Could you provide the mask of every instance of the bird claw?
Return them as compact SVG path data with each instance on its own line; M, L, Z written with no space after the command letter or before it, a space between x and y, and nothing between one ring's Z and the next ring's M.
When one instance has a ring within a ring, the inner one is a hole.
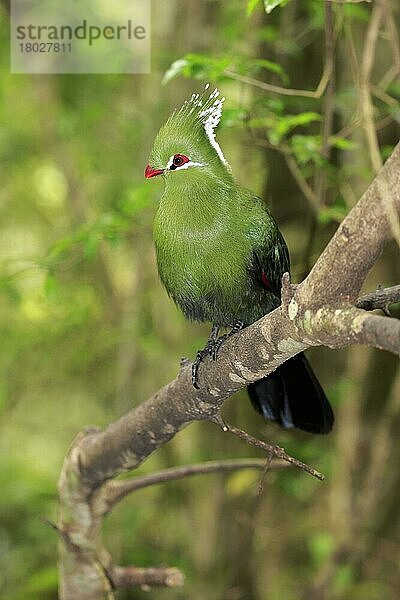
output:
M214 346L218 340L213 340L209 339L205 347L197 352L196 358L192 365L192 379L191 377L193 387L199 390L199 386L197 380L198 370L200 365L208 355L212 356L214 361L216 358L216 353L214 357Z
M192 364L191 376L191 380L192 384L195 389L200 389L197 380L198 370L200 365L203 361L206 354L204 354L205 349L201 350L203 351L198 351L196 357L195 361Z
M217 338L219 327L214 326L210 336L205 347L197 352L196 358L192 365L192 376L191 378L192 384L195 389L199 389L199 387L197 379L199 366L207 356L211 356L214 362L217 360L218 352L225 341L244 327L244 323L241 321L237 321L229 332Z
M226 334L217 339L213 345L209 352L212 357L213 361L216 361L219 350L226 338Z

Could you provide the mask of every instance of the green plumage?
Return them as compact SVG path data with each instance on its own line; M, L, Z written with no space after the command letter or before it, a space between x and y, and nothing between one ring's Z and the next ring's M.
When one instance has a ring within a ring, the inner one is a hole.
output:
M237 320L250 324L274 308L279 304L280 279L284 271L289 269L286 246L272 218L259 199L254 197L246 190L233 187L228 190L212 186L207 174L203 172L200 181L189 181L192 188L197 187L197 193L190 195L186 185L188 178L180 186L178 182L167 183L154 224L154 236L160 277L167 291L188 318L232 327ZM268 281L273 282L275 294L267 291L263 285L259 265L264 265ZM183 173L174 177L182 179L187 175Z
M204 357L211 354L215 357L222 339L215 340L220 326L232 327L234 332L240 326L251 324L279 305L282 274L289 270L289 257L285 242L272 216L261 199L237 184L215 138L214 130L221 117L223 99L219 101L216 89L211 95L194 95L176 112L168 120L156 137L145 173L146 178L164 175L165 187L154 222L154 237L159 275L168 293L188 319L213 322L213 330L205 349L199 352L192 369L192 382L197 387L197 370ZM266 418L272 420L287 428L296 427L315 433L327 433L333 425L333 413L323 391L302 353L283 364L272 374L250 385L248 389L252 405Z
M164 169L173 154L179 153L189 157L191 161L202 165L165 172L165 189L154 222L154 236L159 274L168 293L190 319L211 322L218 325L231 326L238 320L250 324L279 305L280 280L283 272L290 270L286 245L271 215L261 200L235 183L229 167L217 152L205 130L204 123L198 116L199 111L196 106L192 114L175 113L161 129L155 141L150 159L153 167ZM262 280L262 269L273 290L269 292Z

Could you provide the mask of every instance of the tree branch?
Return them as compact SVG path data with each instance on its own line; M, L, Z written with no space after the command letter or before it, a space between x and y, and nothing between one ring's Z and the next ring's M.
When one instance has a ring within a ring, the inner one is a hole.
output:
M373 114L373 106L370 91L370 78L375 56L376 45L378 40L379 30L385 7L383 0L376 0L373 6L369 26L367 31L361 65L360 76L360 111L366 136L371 162L374 172L377 173L382 165L382 159L380 154L378 141L374 125Z
M101 503L105 510L104 515L108 513L115 504L131 493L150 486L177 480L196 475L203 474L230 472L245 469L256 469L263 470L266 462L265 459L237 459L233 460L210 461L202 463L167 469L141 477L138 477L124 481L110 481L104 486ZM275 460L270 467L272 470L285 468L289 465L282 460Z
M269 374L287 359L312 346L344 347L350 344L365 344L384 349L400 355L400 321L369 313L354 306L364 280L380 253L392 230L382 190L391 189L391 206L396 216L400 213L400 146L399 144L361 199L344 220L305 281L297 286L290 285L288 276L283 278L282 305L278 308L231 338L221 349L217 362L206 360L200 369L198 390L191 385L190 366L184 365L175 379L146 401L101 431L91 427L78 436L65 460L59 483L60 505L59 529L68 537L70 544L59 543L62 559L61 600L96 600L104 595L105 585L104 572L113 573L111 559L101 543L101 527L105 508L102 493L105 482L119 473L136 467L155 450L171 439L179 430L194 420L216 420L225 399L236 391Z
M331 2L326 2L325 7L325 69L329 76L329 81L326 88L326 92L323 105L323 115L321 137L322 141L321 156L327 161L329 160L330 150L329 139L332 133L335 104L334 96L335 82L335 76L334 67L335 63L334 56L334 31L333 8ZM326 203L327 188L326 165L323 165L317 170L315 179L314 190L314 194L317 198L318 206L319 211Z
M128 589L139 586L145 589L152 587L181 587L184 583L184 576L180 570L174 567L161 567L141 568L134 566L126 567L114 567L109 575L115 589Z
M249 444L263 450L273 458L278 458L295 466L322 481L324 480L324 475L301 461L288 455L282 448L264 442L252 436L240 429L232 426L228 426L228 431L235 435Z
M323 95L330 78L330 73L329 68L325 65L319 84L315 90L306 90L286 88L258 80L248 76L237 73L229 69L224 69L224 75L231 79L250 85L269 92L276 93L281 95L305 97L317 99Z
M391 304L400 303L400 285L396 285L385 289L380 289L362 296L356 301L356 307L368 311L379 309L383 310L387 315L388 311L388 308Z
M339 226L335 234L313 268L309 275L299 288L299 299L301 303L313 306L338 305L344 302L354 302L359 294L362 285L368 273L380 254L391 232L391 228L385 207L386 203L382 193L382 187L390 189L393 209L398 215L400 211L400 145L398 144L392 154L361 198Z

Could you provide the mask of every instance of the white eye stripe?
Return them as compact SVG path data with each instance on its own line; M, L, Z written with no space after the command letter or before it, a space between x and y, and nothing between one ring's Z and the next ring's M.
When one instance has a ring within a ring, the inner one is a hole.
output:
M179 170L186 169L193 166L206 166L202 163L193 161L189 161L180 166L177 166L175 170Z
M172 170L179 170L186 169L193 166L204 166L206 165L202 163L189 160L189 161L179 166L177 166ZM172 155L169 160L167 164L166 169L170 169L173 164L174 156L176 155Z

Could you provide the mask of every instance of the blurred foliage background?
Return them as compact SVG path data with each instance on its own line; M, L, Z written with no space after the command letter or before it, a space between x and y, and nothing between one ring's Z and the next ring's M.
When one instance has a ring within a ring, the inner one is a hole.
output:
M299 0L264 3L273 12L265 12L262 1L170 0L167 4L154 0L152 20L152 75L9 75L8 7L0 4L0 144L1 166L0 207L0 415L0 595L8 600L57 598L56 534L42 519L57 519L56 483L64 456L75 434L87 424L106 425L174 377L181 356L192 356L205 341L209 326L187 323L164 292L156 274L151 228L163 182L143 180L143 171L154 135L171 111L208 81L219 86L227 102L218 138L239 182L263 196L271 206L291 250L294 281L302 280L341 221L400 137L399 33L400 13L396 0L375 0L374 4ZM346 351L314 350L309 356L334 406L337 416L335 432L322 438L277 429L254 414L243 392L225 403L224 418L283 447L327 474L323 484L293 469L268 474L263 495L258 495L258 474L252 471L200 477L143 490L123 501L106 522L105 536L117 564L168 564L182 567L188 578L184 589L122 592L120 598L219 600L331 599L380 600L399 598L400 588L400 469L400 374L396 357L357 346ZM141 474L169 466L219 458L254 456L255 450L225 436L212 424L198 423L189 427L138 469ZM399 247L390 242L366 283L364 290L399 283ZM316 90L322 74L321 95L273 92L265 84L293 89Z

